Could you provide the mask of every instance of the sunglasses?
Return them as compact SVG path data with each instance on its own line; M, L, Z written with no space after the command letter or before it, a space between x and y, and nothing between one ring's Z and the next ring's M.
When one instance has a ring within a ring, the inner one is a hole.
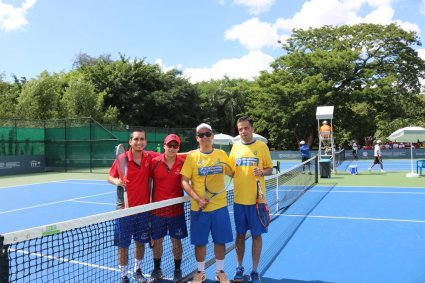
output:
M179 144L167 144L165 145L169 148L173 148L175 149L179 148Z
M206 136L207 137L211 137L212 133L213 132L207 132L203 133L199 133L196 135L200 138L204 138Z

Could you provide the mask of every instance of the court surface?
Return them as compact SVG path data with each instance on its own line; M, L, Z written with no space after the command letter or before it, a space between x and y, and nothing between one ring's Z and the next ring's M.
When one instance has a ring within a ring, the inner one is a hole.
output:
M283 282L287 283L362 282L401 282L406 283L425 282L425 208L425 178L405 178L405 173L396 166L409 166L409 160L397 160L394 172L386 168L387 173L380 173L378 167L372 172L366 171L370 161L359 161L359 175L350 175L344 171L327 179L319 179L319 184L306 193L292 207L271 223L268 234L263 237L263 251L259 270L265 283ZM8 232L94 214L114 210L115 188L105 181L106 176L98 175L65 174L56 175L46 182L37 181L35 177L6 178L0 190L0 233ZM235 250L226 255L225 270L231 278L236 265ZM248 274L251 267L251 239L246 242L246 250L244 262L245 269ZM214 264L207 272L208 278L207 282L214 282ZM388 159L385 164L389 169L392 161ZM193 253L192 249L184 253Z

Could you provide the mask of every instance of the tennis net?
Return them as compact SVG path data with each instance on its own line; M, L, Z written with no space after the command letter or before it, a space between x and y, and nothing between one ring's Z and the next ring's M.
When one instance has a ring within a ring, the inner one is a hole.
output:
M188 196L182 197L127 209L109 212L53 224L5 234L0 236L0 282L119 282L120 278L116 242L115 227L117 220L127 216L160 214L164 216L169 212L173 214L176 210L183 210L188 230L190 230L190 204ZM272 221L287 209L318 181L317 163L316 157L275 175L266 177L266 184L267 190L266 197L270 207ZM181 268L183 277L182 282L189 280L197 267L192 246L188 237L181 240L183 252L181 264ZM173 247L167 235L163 241L162 272L165 280L173 280L174 266ZM149 249L146 244L142 270L148 278L154 267L153 258L153 249ZM210 239L207 249L207 267L215 263L212 240ZM129 266L132 274L134 259L134 245L131 243L129 250ZM233 207L233 190L229 190L227 194L230 214ZM235 248L231 243L226 250L228 252ZM158 228L162 224L154 224L152 230ZM305 172L305 166L310 166L311 171Z

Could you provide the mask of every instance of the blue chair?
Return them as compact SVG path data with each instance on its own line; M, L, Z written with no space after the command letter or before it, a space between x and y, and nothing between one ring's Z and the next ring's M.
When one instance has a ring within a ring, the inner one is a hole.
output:
M422 169L425 168L425 160L419 160L417 161L417 165L416 170L418 175L419 174L421 177L422 175Z

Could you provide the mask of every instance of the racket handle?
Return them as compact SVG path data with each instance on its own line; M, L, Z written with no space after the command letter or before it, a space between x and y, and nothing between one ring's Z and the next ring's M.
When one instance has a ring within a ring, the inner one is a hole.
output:
M129 207L128 198L127 192L125 187L123 187L124 193L124 208L128 208Z
M256 169L254 168L258 168L258 166L256 162L251 163L253 164L253 168ZM258 176L256 175L254 175L258 184L259 181Z

